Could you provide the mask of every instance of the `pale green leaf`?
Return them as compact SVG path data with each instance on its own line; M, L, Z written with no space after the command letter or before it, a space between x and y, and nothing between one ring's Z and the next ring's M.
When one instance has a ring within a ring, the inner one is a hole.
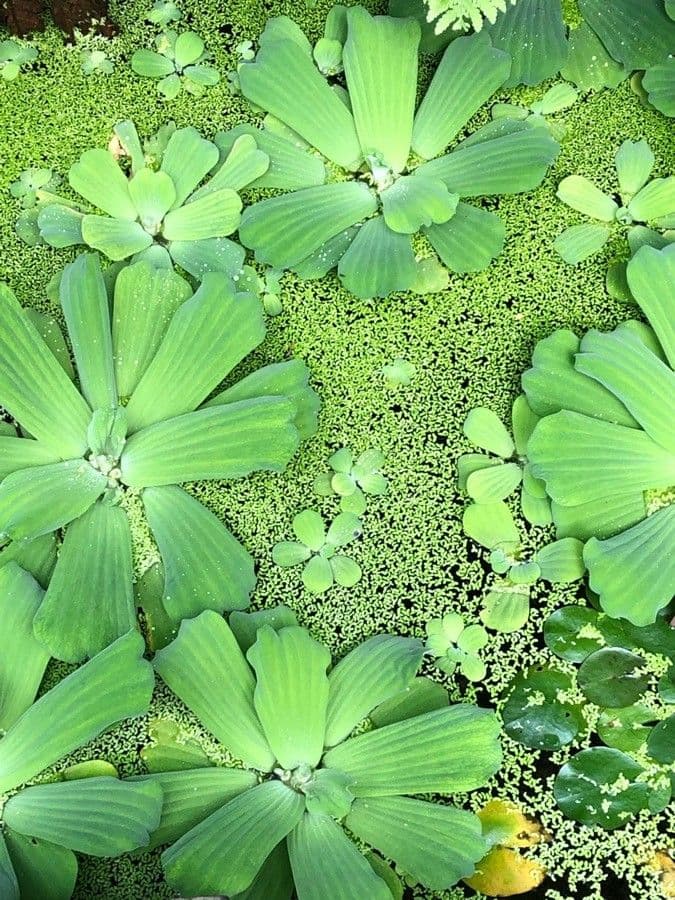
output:
M409 235L397 233L388 228L383 217L378 215L362 225L338 265L338 273L345 287L359 298L385 297L394 292L410 290L417 276L417 266Z
M458 197L450 193L441 181L423 177L404 176L395 181L393 185L382 192L381 197L384 220L391 230L404 234L414 234L424 225L429 226L446 222L454 215L458 202Z
M297 514L293 520L293 530L297 539L312 551L317 553L323 546L326 539L326 530L323 518L319 513L313 510L306 509Z
M514 444L510 434L498 416L488 408L479 406L472 409L467 416L463 425L464 434L470 442L481 449L495 454L505 459L511 458L515 450Z
M186 31L177 36L173 50L176 64L180 69L194 63L201 57L204 52L205 48L204 42L199 35L191 31Z
M572 506L565 506L554 503L550 505L558 538L575 537L581 540L586 540L591 537L606 538L634 525L645 517L647 511L643 492L638 490L631 493L620 493L607 497Z
M613 0L612 4L604 0L579 0L578 4L582 16L598 36L613 58L624 64L628 70L644 69L661 62L671 54L675 43L675 22L666 15L663 0Z
M608 242L610 235L609 227L602 225L584 224L569 227L558 236L554 242L554 247L557 253L570 265L576 265L598 252Z
M464 531L468 536L488 549L493 549L503 544L516 545L520 544L520 534L509 509L503 501L498 501L489 503L473 503L465 510L462 522Z
M249 134L242 134L234 142L226 158L213 177L193 196L194 200L221 188L229 188L235 191L240 191L262 177L269 168L270 160L267 154L258 148L255 138Z
M297 147L289 141L266 130L257 129L250 125L240 124L230 131L217 133L214 141L225 155L229 152L237 139L243 135L249 135L253 137L258 148L269 157L269 165L266 171L251 183L250 187L269 188L280 188L286 190L295 190L322 184L325 178L325 167L320 158Z
M159 78L173 74L175 69L173 60L157 52L143 48L135 51L131 58L131 67L134 72L142 77Z
M123 260L150 247L153 243L153 239L138 222L121 219L113 219L102 216L92 215L85 215L82 221L82 231L83 239L87 245L101 252L113 261Z
M505 227L499 216L487 210L460 202L454 215L448 222L425 229L425 233L434 248L448 268L457 273L483 271L502 251L505 237Z
M571 175L561 181L557 191L558 198L564 203L573 209L595 219L606 222L614 221L618 206L612 198L603 193L588 179L583 176Z
M164 172L143 168L133 176L129 182L129 192L134 203L142 227L152 235L158 233L164 217L174 204L176 199L176 192L171 178Z
M245 653L255 642L259 628L267 625L277 630L289 626L298 626L297 618L291 609L283 604L251 612L234 611L229 618L229 623L240 647Z
M268 19L258 41L259 46L269 45L281 40L292 40L306 55L311 55L311 44L299 26L291 19L285 15L281 15L272 17Z
M653 179L638 192L628 205L628 211L635 220L642 222L653 222L661 218L675 214L675 175L664 178Z
M466 489L469 496L478 503L489 503L502 500L509 496L521 482L522 474L520 465L516 463L508 463L501 465L489 467L471 473L467 479Z
M102 149L91 149L83 153L78 161L69 170L68 179L71 187L94 206L114 218L131 221L136 220L136 210L129 191L129 182L111 153Z
M31 839L7 829L4 833L12 864L17 876L21 889L21 895L29 898L34 897L43 900L70 900L74 889L77 877L77 860L72 851L58 845L35 839ZM5 894L0 874L0 894L8 900L16 900L11 893Z
M43 313L33 308L24 309L25 314L32 323L70 379L74 380L75 375L69 351L62 332L58 323L54 316Z
M157 87L158 92L164 96L167 100L172 100L179 96L183 87L183 83L179 75L173 72L166 77L163 78L158 82Z
M174 208L180 207L208 173L217 165L219 156L218 150L214 143L203 138L195 128L188 127L179 129L172 134L162 156L161 171L170 177L175 190Z
M241 246L224 237L219 237L193 241L172 241L169 245L171 257L176 264L198 280L202 280L205 274L209 272L222 272L236 280L240 274L244 263L245 252Z
M626 202L641 190L648 180L654 166L655 158L653 153L645 140L634 142L626 139L616 153L615 161L622 199Z
M373 724L377 728L417 716L437 709L446 708L449 704L449 698L447 690L441 685L426 677L415 677L406 689L378 706L372 711L369 717Z
M11 542L0 551L0 567L10 562L15 562L22 568L30 573L37 580L41 587L46 588L56 561L57 554L55 534L51 533L37 538L31 541L24 540Z
M171 241L194 241L217 237L225 237L235 231L240 223L242 204L239 194L228 188L221 188L193 200L189 200L185 205L168 213L164 220L162 232L165 239Z
M583 577L585 570L585 565L583 559L583 545L581 541L572 537L567 537L551 543L545 546L536 553L534 558L540 569L540 578L553 583L566 583L576 581Z
M351 558L344 555L336 555L331 558L330 563L335 583L343 587L351 588L360 581L363 573L361 567Z
M631 292L657 335L671 368L675 370L675 316L673 312L672 286L675 281L675 246L660 251L647 247L642 247L628 264L627 277Z
M82 224L84 216L80 211L57 203L48 205L39 211L37 221L40 236L52 247L61 248L83 243Z
M334 578L332 566L330 561L321 556L313 556L307 563L302 572L302 581L307 590L311 593L316 594L322 594L332 586L334 582Z
M505 11L498 15L494 24L487 24L485 29L490 36L494 45L509 54L513 61L509 78L505 83L505 87L513 87L519 84L535 85L556 74L564 62L567 54L566 28L560 0L519 0L516 4L508 5Z

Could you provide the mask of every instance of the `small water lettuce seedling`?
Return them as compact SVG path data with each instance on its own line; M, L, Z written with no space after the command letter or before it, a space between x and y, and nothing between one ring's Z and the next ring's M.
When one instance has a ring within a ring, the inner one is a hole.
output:
M396 357L391 363L382 367L382 373L385 379L385 383L388 388L395 389L399 387L408 387L411 383L417 372L417 367L409 361L401 357Z
M555 239L554 248L569 265L576 265L600 251L615 233L625 233L628 238L637 226L642 226L633 240L639 240L638 246L648 243L660 246L675 239L675 234L668 234L668 230L675 228L675 177L649 179L656 159L645 140L634 142L626 139L618 150L615 159L619 187L618 202L614 197L604 193L586 177L577 175L567 176L559 185L557 195L567 206L601 223L570 226Z
M604 611L642 626L654 622L659 609L669 604L675 592L675 511L673 488L675 484L675 337L672 324L675 299L675 244L660 250L643 246L627 265L627 278L632 293L649 323L626 321L609 333L590 330L580 341L571 331L559 330L536 346L532 366L521 380L531 408L541 417L526 447L534 476L544 480L559 538L573 537L586 542L583 553L591 587Z
M314 594L322 594L335 583L344 587L352 587L360 580L362 573L360 566L350 557L337 551L361 536L363 524L354 513L346 512L339 513L327 529L323 517L317 511L306 509L295 515L292 525L297 541L281 541L273 547L272 556L275 563L283 569L303 564L302 580L307 590Z
M447 613L441 618L431 619L426 626L427 637L426 650L434 659L434 664L448 675L452 675L458 667L462 675L470 681L481 681L486 675L486 666L479 652L488 642L488 635L484 628L477 624L466 626L462 617L456 613Z
M566 128L565 124L549 117L570 108L578 98L578 93L570 84L558 83L549 88L540 99L527 106L522 106L509 103L497 103L492 107L491 114L494 120L509 118L522 120L529 119L532 123L542 127L546 127L556 140L562 141L566 133Z
M23 67L31 64L38 58L38 50L30 45L10 39L6 40L0 41L0 79L7 81L13 81L19 76Z
M82 71L85 75L90 76L97 73L104 75L108 75L112 73L114 69L114 63L108 57L105 51L98 49L90 49L84 48L80 54Z
M13 197L20 199L22 207L27 210L34 208L38 200L38 190L53 191L60 183L60 178L52 169L31 167L21 172L17 180L8 185L10 192Z
M220 74L216 68L208 63L211 55L206 51L203 39L197 33L190 31L180 33L171 30L160 33L155 39L156 50L140 49L135 51L131 59L131 67L138 75L157 80L157 90L166 100L173 100L184 90L193 95L201 97L209 87L219 84Z
M69 362L52 338L46 341L6 286L0 287L0 403L21 427L21 434L0 435L0 543L20 543L63 529L63 541L53 575L35 618L36 633L56 657L74 662L96 653L136 624L136 605L144 606L152 644L154 617L175 623L206 608L222 610L246 606L255 581L253 559L211 511L178 486L187 482L244 477L255 471L282 471L303 439L315 431L318 398L308 384L308 369L298 360L268 365L217 391L224 379L265 337L264 315L257 296L236 292L231 280L222 273L208 273L196 293L171 269L154 269L146 261L127 266L117 275L111 304L97 255L85 253L65 269L60 286L60 298L79 379L76 385ZM162 571L151 585L141 579L134 597L131 521L146 536L148 528L154 537Z
M162 794L160 785L119 781L112 765L90 762L64 770L51 770L55 764L121 720L147 713L155 680L150 664L143 659L144 643L139 633L128 633L35 700L50 654L33 634L32 621L43 591L30 575L13 563L0 568L0 704L0 893L5 900L33 897L51 897L68 900L74 891L78 867L76 853L112 858L146 845L160 821Z
M342 448L331 455L328 462L332 471L320 474L315 480L314 489L321 496L339 495L340 499L340 507L342 511L352 513L358 516L366 511L366 495L382 496L387 493L389 485L381 470L385 461L383 453L377 449L366 450L355 459L349 448Z
M415 795L459 793L482 786L500 765L499 727L493 712L470 705L445 705L422 714L390 706L413 683L424 653L421 641L380 634L361 644L330 669L330 652L304 629L281 620L271 625L264 610L248 627L241 629L242 614L230 625L210 611L182 624L177 639L154 657L155 671L243 768L210 767L145 775L134 780L160 784L164 793L163 815L153 845L169 844L161 857L169 885L182 895L270 896L271 884L280 897L290 897L294 889L300 900L338 900L347 885L354 897L391 900L390 888L363 852L370 847L392 860L414 881L441 892L472 873L487 849L478 817L454 806L417 799ZM389 702L388 723L377 727L370 720L364 733L364 721L378 707Z
M530 191L540 184L560 149L547 130L510 119L488 125L464 140L448 154L444 153L479 107L505 82L510 70L510 56L493 47L487 34L459 38L448 47L418 108L416 102L420 29L416 20L370 15L363 7L352 7L335 16L335 40L342 44L343 82L331 83L315 64L311 44L296 24L284 16L268 20L254 61L239 65L239 79L243 95L331 162L330 182L257 202L244 213L239 233L244 245L254 250L258 262L295 271L302 278L321 277L335 267L345 287L360 298L383 297L393 292L411 290L420 280L420 263L413 249L413 236L421 232L448 268L459 273L484 270L502 250L505 226L495 213L464 200ZM292 82L292 92L281 88Z
M178 5L172 0L154 0L152 8L146 15L146 20L163 28L172 23L181 21L182 13Z

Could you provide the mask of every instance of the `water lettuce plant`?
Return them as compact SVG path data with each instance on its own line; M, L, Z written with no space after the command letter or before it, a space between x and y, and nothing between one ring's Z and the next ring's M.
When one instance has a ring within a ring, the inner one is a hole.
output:
M486 126L445 153L483 103L506 81L510 70L510 56L494 48L486 34L459 38L448 47L417 110L416 99L420 30L416 20L371 15L361 6L342 11L341 42L345 84L331 84L316 66L309 41L295 23L284 16L270 20L261 36L255 60L239 64L239 80L244 97L279 121L330 161L332 174L329 182L259 201L244 212L238 236L261 263L293 270L302 277L321 277L336 266L344 286L358 297L367 298L412 289L421 274L412 239L421 232L448 268L456 272L482 271L503 249L504 225L496 213L464 200L530 191L540 184L560 147L547 131L524 121L505 120Z
M329 496L336 495L340 497L340 507L343 512L350 512L358 516L364 514L366 507L366 495L381 496L387 493L389 484L381 470L385 461L383 453L377 449L366 450L355 459L351 451L343 447L329 457L328 462L331 471L322 473L314 480L314 490L321 496Z
M434 664L448 675L453 675L457 668L464 677L471 681L482 681L487 671L485 663L480 655L480 650L488 643L488 634L482 626L477 624L466 625L462 616L457 613L447 613L441 618L431 619L426 626L427 637L426 650L434 658Z
M210 56L206 50L203 39L195 32L189 31L179 33L169 30L162 33L155 38L156 50L140 49L135 51L131 59L131 68L140 76L157 80L157 90L166 100L173 100L184 90L192 95L201 96L207 89L219 83L221 75L216 68L208 63Z
M346 884L353 896L390 900L391 891L361 850L372 846L396 863L413 881L441 891L473 872L477 861L488 851L477 816L451 805L415 798L415 794L455 794L483 786L501 763L497 719L491 711L468 705L446 706L402 719L390 711L389 724L356 730L377 706L400 696L413 681L424 652L420 640L379 634L354 649L331 669L330 651L299 626L265 624L264 613L255 614L255 633L239 624L248 614L234 616L231 628L218 614L208 611L182 624L177 639L155 656L155 671L244 768L214 767L139 775L141 782L158 783L164 792L164 808L154 844L170 844L161 856L170 887L184 895L268 896L273 887L278 898L290 898L294 889L300 900L331 900L343 896ZM243 652L236 636L245 635Z
M245 607L255 582L252 557L209 510L178 485L199 480L241 478L255 471L282 471L303 439L315 431L318 397L308 385L308 369L298 359L266 366L213 394L235 366L265 338L265 326L259 298L235 291L232 280L221 273L208 273L195 294L178 274L140 261L119 272L110 302L97 254L83 254L65 269L60 286L61 304L73 350L78 381L45 341L6 285L0 288L0 402L22 430L0 436L0 543L20 543L63 529L63 541L53 575L35 618L35 632L55 657L74 662L96 653L136 625L131 523L154 536L163 571L153 608L174 623L207 607L220 610Z
M0 41L0 78L6 81L13 81L20 75L23 67L32 63L38 58L38 50L32 46L13 40L12 39Z
M122 781L110 775L78 778L76 769L66 772L52 769L59 761L119 721L144 714L149 707L154 681L151 665L143 659L144 643L139 633L126 634L34 701L50 655L33 634L32 621L43 591L30 575L13 563L0 568L0 612L3 624L0 634L0 896L5 900L45 897L66 900L73 894L78 868L76 853L110 858L146 845L160 821L162 791L157 784Z
M627 284L650 325L629 320L608 333L591 330L580 340L571 331L561 330L539 342L533 355L533 365L521 380L529 405L541 418L526 446L533 474L545 482L558 537L575 537L585 542L583 555L592 588L605 612L643 626L654 621L659 610L670 602L675 592L675 554L669 551L675 544L675 434L673 408L675 393L675 334L673 324L675 273L675 244L659 250L645 245L627 264Z

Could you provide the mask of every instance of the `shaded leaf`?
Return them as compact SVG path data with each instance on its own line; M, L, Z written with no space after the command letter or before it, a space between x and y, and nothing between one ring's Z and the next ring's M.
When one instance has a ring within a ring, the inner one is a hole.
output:
M578 89L583 91L615 88L626 78L628 71L611 57L598 37L585 21L576 28L570 28L567 59L559 71L562 77L575 84Z
M425 233L433 247L450 270L461 274L469 272L482 271L502 252L505 238L505 227L499 216L487 210L460 201L453 217L445 223L425 229Z
M670 54L675 43L675 22L666 14L662 0L615 0L610 4L597 0L579 0L579 9L584 19L596 33L613 58L624 64L628 70L643 69L661 62Z
M12 864L17 876L22 896L40 898L40 900L70 900L74 889L77 877L77 861L75 855L69 850L61 846L33 838L28 838L10 829L5 829L4 833ZM13 900L13 894L7 893L7 900ZM0 880L0 888L4 888Z
M409 235L397 233L388 228L382 216L376 216L362 225L338 265L338 273L345 287L360 298L384 297L396 291L404 291L410 289L416 278L417 266Z
M506 88L520 84L535 85L553 76L559 71L567 56L566 30L560 0L519 0L515 5L509 5L506 10L498 15L494 24L486 25L485 29L490 36L494 46L508 53L513 61L509 78L505 83Z

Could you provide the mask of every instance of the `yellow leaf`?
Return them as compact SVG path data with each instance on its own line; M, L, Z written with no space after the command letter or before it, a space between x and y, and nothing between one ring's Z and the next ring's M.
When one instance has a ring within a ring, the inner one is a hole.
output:
M667 851L657 851L650 861L650 866L661 874L661 882L664 898L675 898L675 861Z
M546 874L546 870L539 863L526 859L516 851L505 847L496 846L478 864L476 873L470 878L465 879L465 883L473 889L491 897L505 897L520 894L532 890L541 884Z
M495 799L488 802L484 808L477 813L481 821L485 838L492 845L498 844L505 847L517 848L533 846L543 840L548 840L548 836L538 821L523 814L519 807L508 801Z

